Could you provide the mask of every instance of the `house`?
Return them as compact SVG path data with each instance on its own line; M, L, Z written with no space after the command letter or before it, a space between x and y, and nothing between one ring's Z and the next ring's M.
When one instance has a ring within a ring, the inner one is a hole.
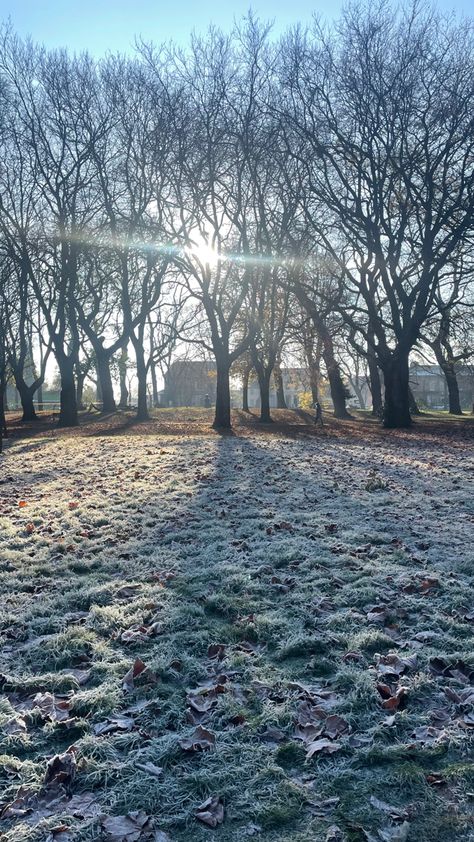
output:
M449 405L448 391L445 377L439 365L430 364L412 363L410 367L410 385L415 399L421 408L440 410L449 410ZM460 395L460 401L462 409L471 410L473 405L474 397L474 369L469 366L456 366L457 379Z
M164 376L164 387L159 396L161 405L174 407L187 406L206 406L206 395L212 405L215 401L216 391L216 363L211 361L191 360L178 359L173 362Z
M297 407L300 394L311 392L311 388L309 371L304 368L281 368L286 405L290 408ZM248 394L248 398L249 408L260 408L260 392L257 378L254 372L252 372L252 378L249 383ZM272 374L270 385L270 408L276 408L277 404L277 398L275 385L273 376Z

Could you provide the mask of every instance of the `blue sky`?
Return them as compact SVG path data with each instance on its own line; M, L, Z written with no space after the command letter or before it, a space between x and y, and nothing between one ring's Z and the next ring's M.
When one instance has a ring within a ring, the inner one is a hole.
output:
M343 0L230 0L138 0L21 0L0 0L0 21L10 18L16 31L23 35L31 35L34 39L51 47L67 46L74 50L86 49L97 55L110 51L128 51L136 35L158 42L171 38L185 44L192 29L203 32L211 22L225 29L231 28L234 17L240 18L247 12L250 5L255 13L264 20L275 20L276 31L285 29L291 23L309 21L314 10L328 17L338 13ZM439 0L439 7L468 13L472 0Z

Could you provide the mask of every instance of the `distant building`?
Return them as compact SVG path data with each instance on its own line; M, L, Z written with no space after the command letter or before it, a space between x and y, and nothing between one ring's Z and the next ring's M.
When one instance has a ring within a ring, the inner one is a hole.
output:
M437 410L449 410L449 396L445 377L439 365L429 364L411 363L410 368L410 385L415 399L421 408ZM471 410L473 405L474 397L474 370L468 366L456 366L457 379L460 395L460 401L462 409Z
M208 395L211 405L215 402L216 392L216 366L214 362L210 361L182 360L174 360L164 377L164 388L160 393L160 403L164 406L178 407L183 406L206 406L206 395Z
M298 396L311 390L309 370L303 368L281 368L285 398L288 408L293 408L298 406ZM257 378L252 371L253 377L249 383L248 398L249 408L260 408L260 392ZM275 385L273 376L272 374L270 385L270 408L276 408L277 404L277 398Z

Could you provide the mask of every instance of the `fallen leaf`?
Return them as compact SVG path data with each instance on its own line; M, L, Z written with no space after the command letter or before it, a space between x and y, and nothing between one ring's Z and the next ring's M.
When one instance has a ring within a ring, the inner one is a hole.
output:
M85 685L89 679L91 675L92 670L84 670L73 668L67 668L60 671L65 675L71 676L75 679L79 686Z
M97 736L101 736L108 733L113 733L118 731L125 732L132 731L136 724L134 719L130 717L120 716L110 717L106 720L95 724L93 727L94 734Z
M310 759L316 754L320 753L327 754L331 754L338 751L341 747L340 743L331 741L324 738L315 741L309 744L308 749L306 756L306 759Z
M406 842L410 828L409 822L405 821L398 827L393 827L382 829L378 831L380 838L385 842Z
M143 832L151 832L153 828L153 821L144 811L134 811L122 816L113 816L102 818L101 825L106 835L107 842L137 842L142 836Z
M225 656L226 649L225 645L221 644L213 644L208 647L208 657L212 659L217 658L217 660L222 660Z
M133 691L134 687L134 680L147 668L145 663L139 658L136 659L133 665L129 670L124 677L122 681L122 688L127 692Z
M214 734L200 726L198 726L190 737L179 740L179 744L182 749L186 751L192 751L192 752L208 750L212 748L215 744L216 739Z
M18 503L18 507L21 508L23 508L27 506L27 501L23 500L20 500Z
M224 808L222 798L219 796L211 796L200 805L195 812L195 818L210 827L214 828L223 823L224 817Z
M370 796L370 804L375 808L383 812L388 815L395 820L406 819L408 815L407 810L395 807L379 799L374 796Z
M324 722L324 732L329 738L333 739L346 733L349 731L349 724L343 717L336 715L329 715Z
M48 718L52 721L64 722L70 719L70 713L71 701L59 699L55 697L50 693L37 693L33 700L33 705L40 710L44 718Z
M20 717L16 717L18 718L13 718L4 723L2 727L3 732L8 735L18 735L23 734L27 732L27 726L25 720Z
M44 785L56 784L60 783L64 784L66 788L69 788L74 779L76 771L76 761L73 749L69 749L62 754L53 756L47 763L44 781Z
M163 767L157 766L151 762L141 763L136 761L135 765L138 770L144 771L151 775L156 777L160 777L163 773Z

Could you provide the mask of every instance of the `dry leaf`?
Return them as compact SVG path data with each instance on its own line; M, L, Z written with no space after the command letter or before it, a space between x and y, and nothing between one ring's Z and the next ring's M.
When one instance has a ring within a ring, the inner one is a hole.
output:
M69 713L71 705L71 700L66 700L58 699L50 693L37 693L33 700L33 705L39 708L44 718L48 718L52 721L65 722L70 719Z
M108 733L113 733L118 731L127 732L133 730L136 724L134 719L130 717L120 716L110 717L106 720L95 724L93 727L94 734L97 736L101 736Z
M349 724L343 717L336 715L329 715L324 722L324 733L332 739L348 732L349 732Z
M407 842L410 825L406 820L403 824L397 827L392 827L384 829L378 831L380 837L383 842Z
M110 842L136 842L141 838L143 833L151 832L153 828L153 821L147 814L142 811L133 811L124 816L106 817L102 819L101 824L106 835L105 838Z
M408 815L406 810L399 808L393 806L373 796L370 797L370 802L373 807L383 812L388 815L395 820L406 819Z
M135 765L138 770L144 771L151 775L156 777L160 777L163 773L163 767L157 766L151 762L141 763L136 761Z
M74 752L71 748L61 755L56 755L47 762L46 771L44 779L44 785L56 784L60 783L64 784L66 788L69 788L74 779L76 771L76 761Z
M211 796L198 807L195 813L195 817L200 821L213 829L224 821L224 808L222 800L220 796Z
M331 754L337 752L341 747L340 743L331 741L324 738L315 741L309 744L308 749L306 756L306 759L310 759L316 754L320 753L327 754Z
M122 688L127 692L133 691L134 687L134 680L147 668L144 662L140 658L136 658L136 659L133 665L123 678L122 683Z
M182 749L186 751L202 751L211 749L215 744L216 739L214 734L200 726L198 726L190 737L179 740L179 744Z

